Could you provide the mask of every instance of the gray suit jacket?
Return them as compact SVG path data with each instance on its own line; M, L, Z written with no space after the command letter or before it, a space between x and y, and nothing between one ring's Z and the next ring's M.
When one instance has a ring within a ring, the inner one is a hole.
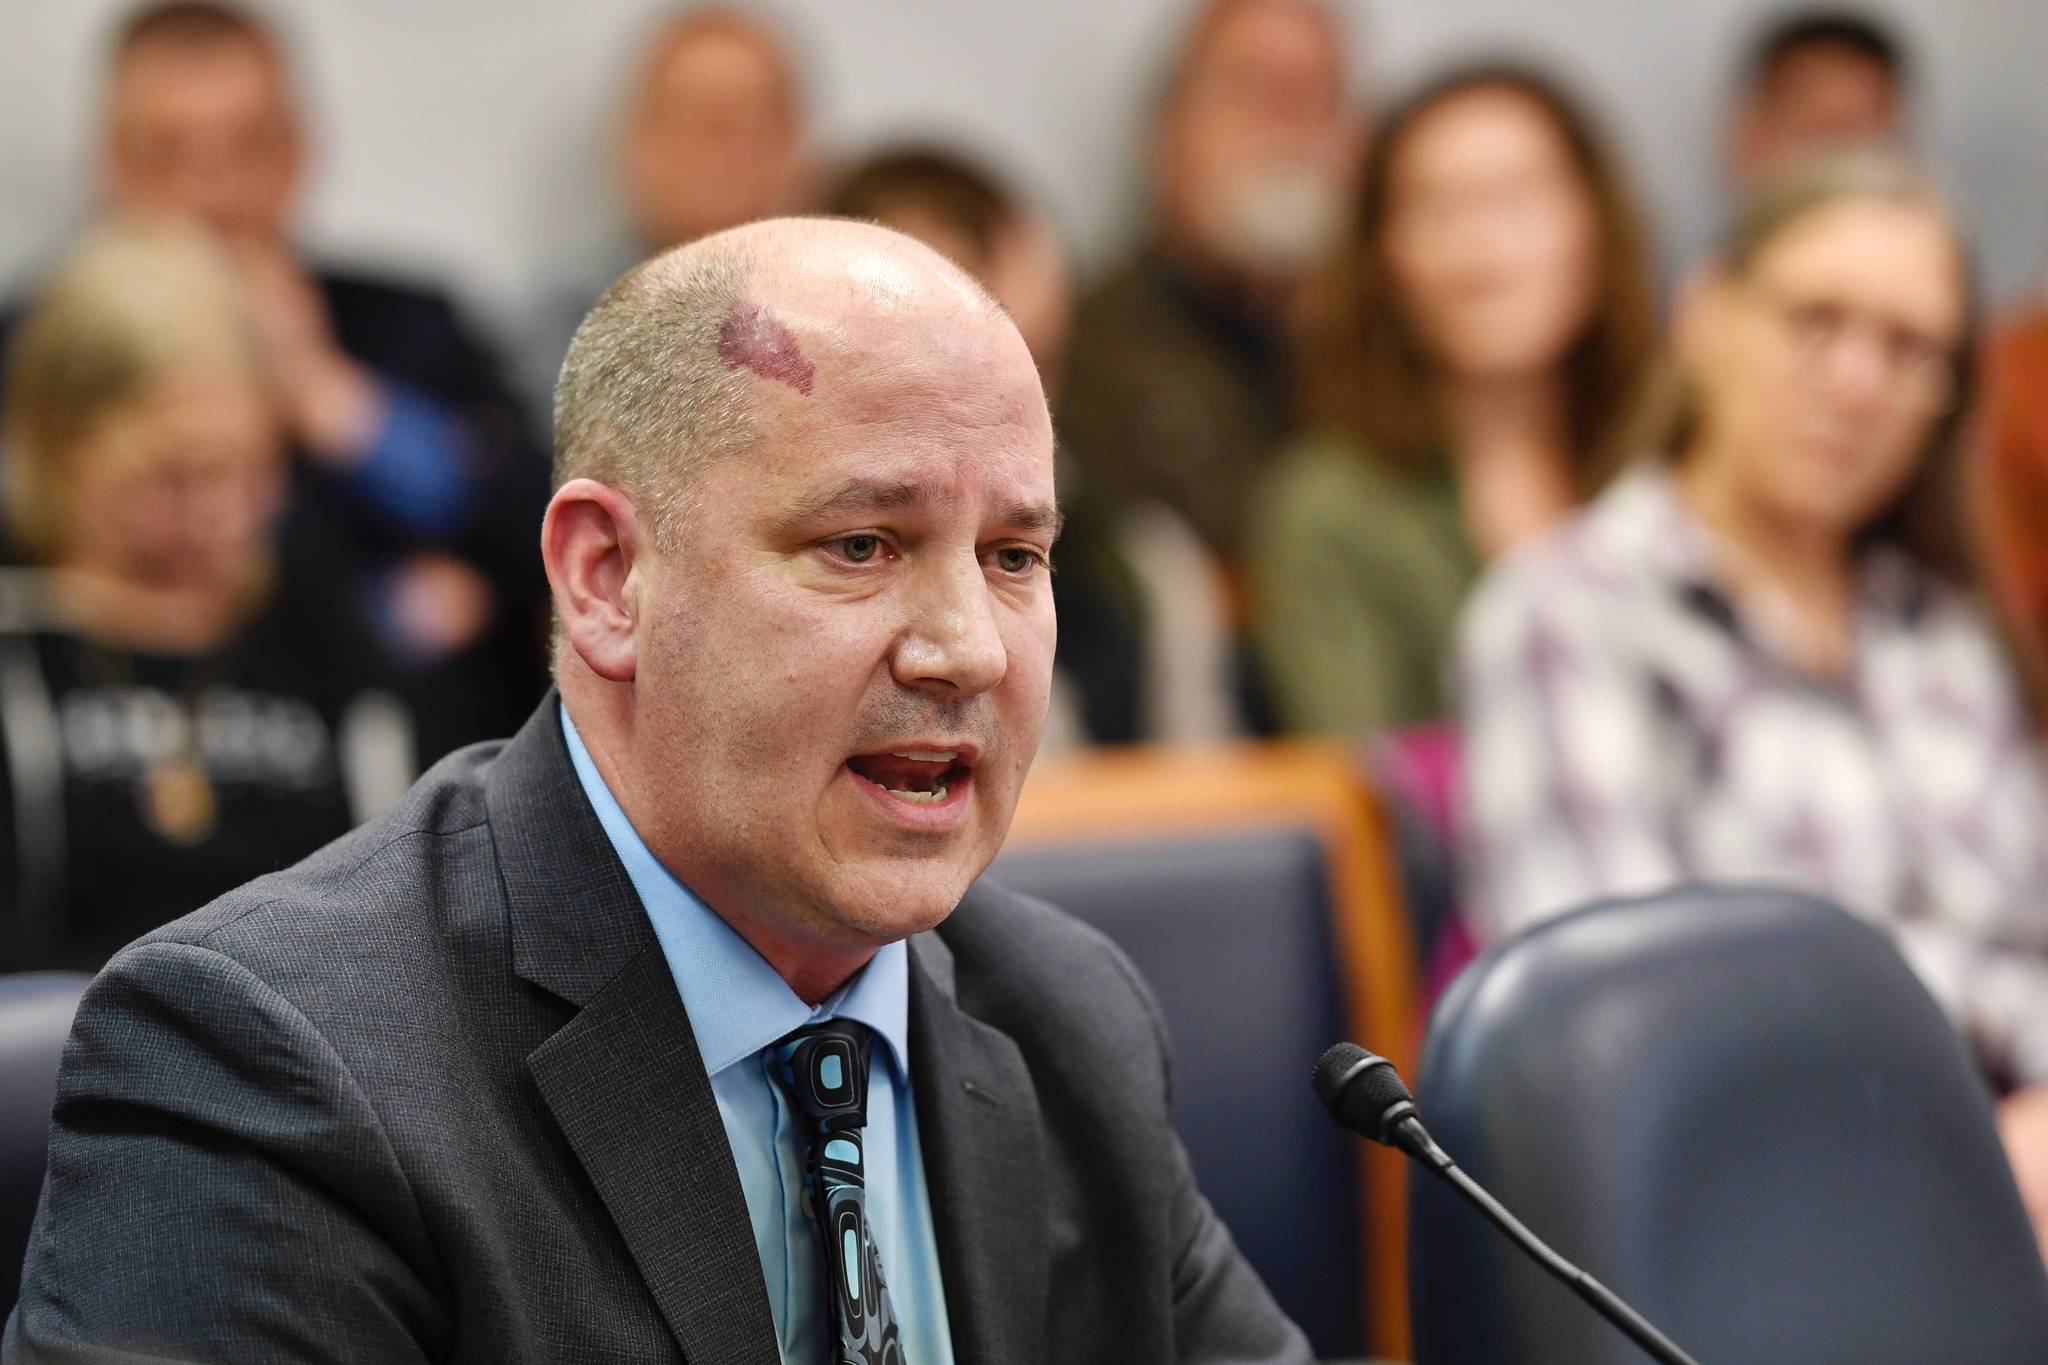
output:
M689 1021L646 915L573 776L550 697L514 740L460 751L430 771L398 809L294 867L251 884L123 950L87 993L64 1056L44 1194L4 1363L107 1358L114 1351L185 1360L777 1363L779 1355L744 1198ZM1170 1060L1158 1010L1123 956L1102 937L1051 907L980 884L938 931L911 940L913 1082L956 1355L962 1365L1309 1361L1310 1355L1196 1190L1169 1120Z

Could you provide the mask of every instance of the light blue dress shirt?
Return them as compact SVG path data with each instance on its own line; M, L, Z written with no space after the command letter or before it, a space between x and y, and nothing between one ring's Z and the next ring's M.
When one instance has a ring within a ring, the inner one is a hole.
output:
M951 1337L910 1084L907 945L899 941L882 948L860 973L815 1009L803 1002L753 948L654 858L608 789L564 708L561 722L576 775L652 921L691 1022L733 1154L753 1228L783 1360L788 1365L824 1365L837 1339L826 1317L820 1237L802 1206L805 1137L791 1103L768 1074L766 1048L797 1028L835 1018L858 1020L876 1032L864 1142L868 1217L901 1333L906 1365L952 1365Z

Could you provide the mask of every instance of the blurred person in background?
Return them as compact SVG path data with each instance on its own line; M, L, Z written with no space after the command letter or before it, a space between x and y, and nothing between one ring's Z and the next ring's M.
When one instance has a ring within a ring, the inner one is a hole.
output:
M1233 567L1240 556L1250 487L1269 454L1295 427L1295 388L1286 341L1289 310L1304 279L1327 258L1340 236L1360 131L1349 92L1345 36L1332 10L1315 0L1211 0L1195 19L1153 114L1150 136L1151 220L1140 252L1086 297L1079 310L1059 422L1071 456L1111 496L1156 498L1191 523L1214 554Z
M966 157L936 146L908 145L879 149L847 169L823 200L826 213L875 221L918 238L985 283L1010 314L1040 368L1041 380L1056 391L1062 375L1073 307L1067 256L1051 223L1026 205L990 171Z
M1909 110L1907 63L1903 46L1879 19L1853 11L1828 8L1796 10L1777 15L1751 43L1729 119L1727 162L1732 181L1741 192L1750 193L1801 158L1853 146L1892 143L1903 139Z
M1114 508L1081 470L1062 458L1059 475L1064 526L1060 537L1054 586L1062 624L1052 712L1040 753L1054 753L1081 743L1213 740L1236 729L1236 686L1227 608L1216 565L1186 523L1154 504L1137 509ZM946 150L912 146L881 150L851 168L825 201L828 212L882 223L923 240L986 284L1010 314L1034 356L1050 399L1057 402L1073 303L1065 253L1054 228L985 170Z
M1306 315L1300 349L1310 427L1264 478L1250 544L1254 636L1278 718L1291 731L1361 732L1440 719L1448 710L1444 681L1456 615L1483 564L1525 543L1570 513L1620 461L1624 427L1656 342L1647 249L1632 192L1586 116L1551 82L1518 67L1488 66L1455 72L1434 82L1387 117L1378 134L1347 240Z
M672 12L638 46L637 64L619 120L614 157L627 234L609 253L554 292L537 321L527 382L540 407L551 403L554 385L575 327L606 285L625 269L650 255L753 220L791 211L811 200L805 81L792 44L766 21L737 7L713 5Z
M211 0L172 0L135 11L115 36L107 78L99 158L104 200L116 211L190 214L216 231L232 252L272 371L293 460L286 550L314 571L352 579L422 706L422 746L430 754L511 728L543 688L539 579L531 567L530 545L546 495L546 468L493 359L439 292L308 264L291 239L310 148L278 35L246 12Z
M215 238L196 227L162 221L98 228L61 265L13 339L5 394L6 518L36 568L9 570L0 606L0 907L0 959L12 969L58 966L93 971L121 945L252 877L294 861L397 799L415 771L409 714L386 687L377 648L343 599L281 576L271 539L285 484L284 425L271 352L247 305L246 278Z
M1691 879L1766 881L1818 893L1884 926L1996 1075L2019 1089L2003 1111L2007 1142L2038 1227L2048 1226L2048 794L2015 682L1997 638L1967 594L1957 531L1956 447L1972 366L1970 272L1949 210L1915 169L1890 156L1868 151L1808 165L1755 195L1680 307L1672 417L1654 461L1615 484L1559 533L1493 570L1460 629L1469 831L1467 894L1494 932L1508 933L1597 897L1648 892Z
M786 42L763 21L738 9L718 7L688 11L669 20L650 44L631 97L619 151L621 176L642 257L724 229L786 211L803 196L805 115L802 80Z

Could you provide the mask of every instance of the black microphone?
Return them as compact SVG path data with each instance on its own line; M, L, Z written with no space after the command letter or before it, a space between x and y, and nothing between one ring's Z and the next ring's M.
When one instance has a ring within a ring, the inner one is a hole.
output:
M1330 1047L1318 1061L1312 1077L1314 1089L1334 1120L1351 1131L1406 1153L1446 1181L1528 1255L1664 1365L1697 1365L1696 1361L1604 1285L1553 1251L1460 1168L1433 1140L1421 1122L1412 1096L1391 1062L1353 1043L1343 1042Z

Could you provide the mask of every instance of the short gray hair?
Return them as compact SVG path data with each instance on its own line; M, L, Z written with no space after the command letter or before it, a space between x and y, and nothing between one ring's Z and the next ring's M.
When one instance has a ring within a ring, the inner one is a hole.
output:
M554 394L554 487L585 476L622 490L648 514L658 543L687 508L690 485L706 465L748 447L758 430L746 373L729 368L719 353L721 329L743 296L754 266L751 256L742 246L719 244L693 250L687 265L662 257L644 263L613 283L580 324L567 352Z

